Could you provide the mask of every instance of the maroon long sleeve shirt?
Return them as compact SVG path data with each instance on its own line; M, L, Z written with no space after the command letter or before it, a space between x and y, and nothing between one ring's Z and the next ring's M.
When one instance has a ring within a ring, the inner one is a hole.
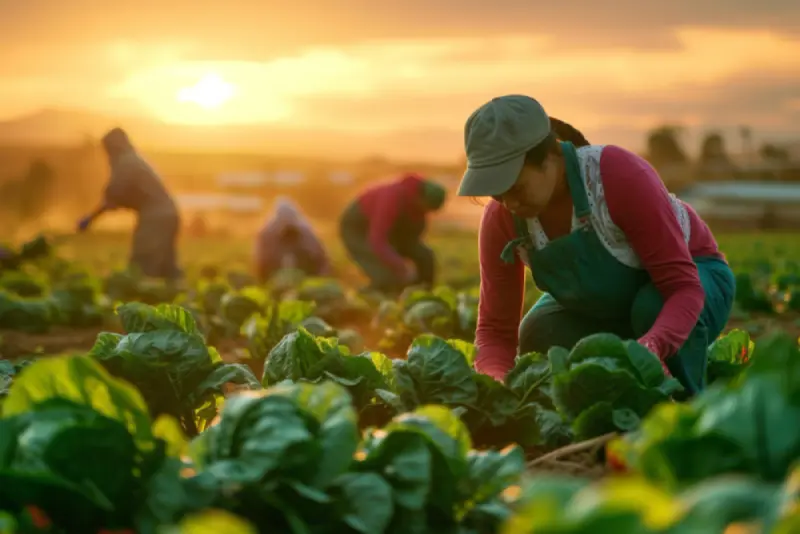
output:
M376 185L366 190L358 199L359 205L369 224L369 242L373 250L380 260L394 272L401 276L405 271L405 263L403 259L394 249L389 241L390 232L397 221L400 217L406 217L410 221L424 219L425 215L422 202L422 194L423 180L419 175L410 174L399 180Z

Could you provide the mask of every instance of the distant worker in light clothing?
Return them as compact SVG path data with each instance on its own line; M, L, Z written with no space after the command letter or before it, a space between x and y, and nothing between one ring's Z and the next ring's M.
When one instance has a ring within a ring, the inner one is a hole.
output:
M264 224L257 237L255 247L255 264L256 276L261 283L265 282L277 271L282 268L293 268L301 270L310 276L326 276L332 273L327 253L321 241L315 233L311 224L289 197L280 197L276 200L274 212Z
M102 143L109 160L111 175L106 187L102 205L78 222L78 232L86 232L96 219L108 211L119 209L128 209L137 212L137 222L133 237L130 265L138 269L146 276L174 280L182 275L177 263L177 239L180 227L180 218L177 206L155 171L136 151L125 132L119 128L114 128L103 137Z
M340 231L343 242L350 256L360 267L370 280L369 289L390 293L397 292L408 286L417 284L432 286L435 278L435 257L433 252L422 240L429 214L442 208L446 198L446 191L441 185L415 174L407 174L396 180L370 187L347 207L340 220Z

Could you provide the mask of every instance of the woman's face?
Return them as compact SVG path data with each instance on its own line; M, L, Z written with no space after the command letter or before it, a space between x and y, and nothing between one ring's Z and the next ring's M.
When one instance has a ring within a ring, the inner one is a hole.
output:
M547 208L554 196L563 172L559 157L554 154L549 154L541 167L537 167L525 164L515 184L505 193L493 198L504 205L509 211L522 218L534 218Z
M422 213L429 214L434 212L438 210L430 207L424 198L417 198L413 203L415 211L424 212Z

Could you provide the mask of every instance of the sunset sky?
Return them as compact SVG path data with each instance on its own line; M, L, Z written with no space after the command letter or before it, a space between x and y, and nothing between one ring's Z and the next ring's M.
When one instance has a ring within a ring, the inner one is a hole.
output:
M413 130L450 133L458 146L465 117L491 96L520 92L539 98L551 114L573 123L605 142L641 142L642 131L666 120L696 127L728 127L749 124L763 137L800 137L800 3L796 0L678 0L661 4L630 0L603 2L523 0L306 0L297 2L262 0L0 0L0 121L45 107L75 108L126 115L147 114L164 121L182 123L270 123L358 132Z

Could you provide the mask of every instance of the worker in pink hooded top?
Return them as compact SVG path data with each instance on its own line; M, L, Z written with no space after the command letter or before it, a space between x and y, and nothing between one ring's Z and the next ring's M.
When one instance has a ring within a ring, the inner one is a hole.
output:
M310 276L325 276L331 274L331 267L325 248L315 233L310 223L295 204L287 197L280 197L276 200L274 212L264 224L256 239L254 255L256 276L261 282L265 282L278 270L284 268L293 268L301 270Z
M552 122L539 102L527 96L511 95L492 99L474 112L465 124L465 147L469 164L458 191L459 196L491 197L482 217L479 236L480 296L476 336L476 369L501 381L514 365L516 355L535 351L545 354L553 345L571 349L580 339L594 333L610 333L640 342L661 360L665 374L675 376L690 396L704 388L708 346L721 332L729 317L735 293L735 279L708 226L691 207L669 193L655 170L642 157L614 145L591 145L573 127L571 136L557 135ZM522 310L526 266L543 295L523 317Z

